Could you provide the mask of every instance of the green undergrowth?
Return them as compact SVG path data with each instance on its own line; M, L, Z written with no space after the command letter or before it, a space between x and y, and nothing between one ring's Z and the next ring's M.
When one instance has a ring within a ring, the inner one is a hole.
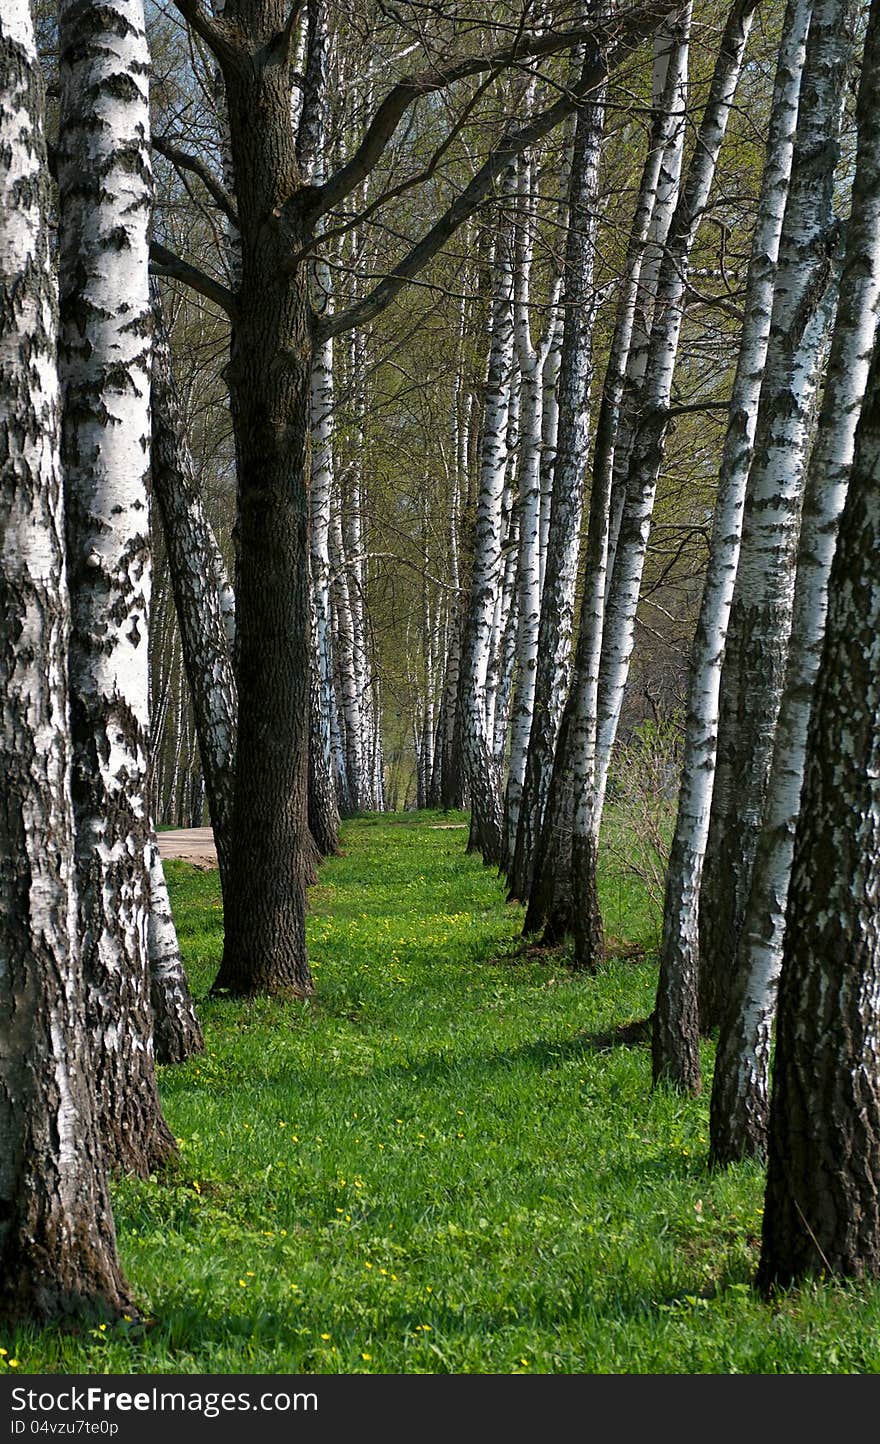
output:
M182 945L206 1033L207 1053L161 1076L165 1110L180 1147L180 1163L156 1179L115 1185L115 1210L125 1269L150 1326L20 1333L1 1362L19 1372L200 1373L759 1373L880 1372L880 1292L816 1285L766 1306L750 1291L760 1232L762 1177L757 1167L711 1176L706 1172L707 1102L651 1091L646 1019L654 991L653 915L635 878L614 861L602 880L606 921L615 952L596 979L574 975L558 954L521 951L521 909L506 903L498 877L467 853L461 815L429 814L358 818L343 828L342 855L327 862L311 895L309 938L317 995L303 1004L213 1002L206 996L221 953L221 917L217 876L177 862L166 866Z

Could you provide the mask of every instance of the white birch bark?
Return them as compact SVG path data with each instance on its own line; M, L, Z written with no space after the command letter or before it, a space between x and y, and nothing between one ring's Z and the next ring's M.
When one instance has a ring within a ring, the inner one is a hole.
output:
M50 187L44 132L44 90L28 0L3 0L0 6L0 571L0 979L0 1302L5 1318L43 1321L82 1310L118 1313L131 1301L116 1258L116 1242L95 1111L78 923L74 851L67 649L70 623L59 441L59 392L56 363L57 299L50 234Z
M582 787L594 785L598 678L608 576L619 517L615 521L613 504L617 443L623 424L623 404L629 357L640 294L643 262L650 239L658 234L658 224L652 224L664 162L669 165L669 151L681 145L680 118L676 102L686 78L689 9L685 10L678 32L678 52L660 87L661 103L654 116L649 149L644 162L621 281L613 333L600 404L593 458L589 529L583 569L581 618L571 686L560 722L545 808L534 863L524 930L527 935L543 931L548 943L559 942L572 928L572 822L576 769Z
M155 1079L147 945L149 898L149 821L146 795L148 756L148 617L151 567L148 516L150 302L148 288L148 227L151 196L148 89L149 61L141 0L63 0L60 10L61 120L58 157L61 300L60 370L64 409L63 442L72 603L71 676L77 871L90 1025L95 1049L97 1101L108 1164L146 1175L174 1153L174 1143L161 1115Z
M513 321L513 263L509 227L503 220L498 228L493 266L490 354L486 389L472 577L463 648L461 694L463 748L471 796L471 845L481 851L487 863L500 862L503 821L499 777L486 732L485 686L490 662L489 653L501 561L501 511L507 458L505 443L509 412L514 350ZM502 203L510 201L516 181L511 171L502 186Z
M790 645L765 806L741 937L719 1037L713 1091L712 1156L718 1163L765 1151L769 1101L769 1065L772 1027L785 930L785 918L812 700L822 649L828 603L828 582L854 454L856 428L866 389L880 312L880 115L874 102L874 78L880 59L880 11L875 4L865 45L857 116L858 148L839 299L817 435L809 461L799 542Z
M721 668L740 547L743 511L772 315L774 283L793 156L801 76L812 0L789 0L779 51L756 226L746 286L745 313L719 477L706 579L692 650L681 786L666 885L661 953L661 978L677 978L679 987L692 988L698 966L698 924L700 880L707 837L714 775Z
M880 875L880 593L877 583L877 557L880 552L880 353L876 348L858 431L856 453L830 580L827 625L808 739L802 803L795 841L777 1019L762 1246L758 1282L766 1292L808 1276L866 1279L880 1275L880 1027L880 936L877 909ZM870 67L862 72L870 85L876 81L877 50L872 42Z
M216 578L222 561L199 494L173 370L169 339L163 321L158 286L153 286L154 336L151 372L152 431L152 491L161 516L185 670L194 716L222 885L228 875L231 844L234 752L236 731L237 693L229 636L234 630L234 601L227 581L225 602Z
M541 437L541 457L540 462L541 496L539 540L539 594L543 594L546 575L548 545L553 501L554 481L556 469L559 420L559 379L561 367L564 313L560 310L553 319L549 342L542 368Z
M519 547L517 589L518 625L515 665L515 680L510 719L510 748L504 815L503 865L508 870L513 862L532 717L536 677L541 598L542 437L543 431L544 367L554 342L560 282L558 278L553 283L544 335L538 343L533 342L530 311L532 262L536 219L532 188L534 184L532 164L521 156L518 166L518 211L521 217L516 251L514 284L515 344L520 376L519 452L518 469L519 519Z
M157 1061L166 1064L178 1063L204 1050L204 1040L195 1012L182 960L160 853L151 820L149 860L150 906L148 925L148 947L150 967L150 985L154 1024L154 1041Z
M332 572L332 596L337 625L334 637L334 657L339 680L348 796L352 811L360 811L367 806L364 790L363 745L363 725L361 699L355 653L356 641L352 597L352 579L343 535L341 498L334 487L328 534Z
M508 670L504 660L508 655L507 637L512 628L514 651L516 635L516 587L518 563L519 515L517 476L517 460L519 452L519 422L521 393L519 373L515 366L511 379L505 446L507 455L501 507L501 523L500 586L496 594L490 632L489 657L485 687L485 720L487 736L492 739L501 734L501 745L492 747L499 766L503 766L506 744L513 661L511 656Z
M536 850L544 817L561 714L570 681L575 592L583 505L584 475L590 440L590 392L593 370L593 330L598 310L598 291L594 283L594 258L599 206L599 173L604 125L604 94L600 92L578 111L569 184L566 249L561 300L563 316L552 491L548 506L542 505L542 527L546 510L550 513L545 540L546 562L543 571L534 703L516 841L509 877L510 894L526 900L530 895ZM548 400L545 394L544 412L547 416Z
M728 627L720 696L716 773L700 896L700 1026L707 1029L720 1021L742 927L772 757L774 733L783 689L792 613L797 547L809 429L813 413L820 347L826 335L813 317L826 290L831 266L828 249L833 240L833 190L839 147L841 100L849 43L845 30L846 0L816 0L806 50L792 176L781 242L770 337L745 506L741 550Z
M708 199L737 86L757 0L736 0L725 24L719 55L693 153L667 239L657 287L657 298L645 378L641 394L641 418L628 463L626 496L604 624L598 707L595 789L581 787L575 813L575 837L585 837L588 827L597 844L610 758L616 734L633 645L636 614L663 450L682 323L690 256Z
M642 393L646 375L658 284L666 241L678 202L686 138L689 56L693 4L688 2L677 16L661 26L655 35L652 86L653 111L660 119L655 131L657 169L649 195L651 202L646 243L639 252L637 285L625 346L613 351L606 383L620 392L615 408L616 422L610 462L613 468L612 495L605 588L610 588L618 536L624 508L630 455L642 410Z

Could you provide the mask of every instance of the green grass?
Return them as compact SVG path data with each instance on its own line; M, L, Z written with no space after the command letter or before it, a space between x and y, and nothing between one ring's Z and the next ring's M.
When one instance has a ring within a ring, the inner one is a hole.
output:
M161 1077L165 1110L182 1149L179 1166L156 1180L115 1185L121 1256L141 1307L157 1321L149 1330L25 1331L5 1342L20 1372L391 1373L772 1373L880 1372L880 1290L817 1284L766 1306L750 1292L760 1229L762 1177L753 1166L710 1177L705 1170L707 1102L651 1092L649 1046L624 1042L619 1027L651 1012L655 982L647 914L635 880L619 873L603 878L608 933L635 946L593 980L572 975L556 955L525 957L517 950L521 911L506 904L497 877L464 851L465 832L430 827L452 817L425 815L358 819L343 830L344 855L327 863L312 894L309 934L318 995L302 1005L216 1002L205 997L220 955L221 931L217 877L178 863L167 866L182 944L207 1036L207 1053Z

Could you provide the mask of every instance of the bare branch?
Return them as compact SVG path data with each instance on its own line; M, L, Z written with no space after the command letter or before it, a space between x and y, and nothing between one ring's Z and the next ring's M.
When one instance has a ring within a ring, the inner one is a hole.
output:
M318 322L318 335L323 338L366 324L388 306L404 285L430 261L459 227L479 206L489 194L495 182L517 154L543 138L590 92L603 83L612 64L617 63L642 37L638 36L616 47L611 57L599 56L594 49L584 63L579 80L569 92L522 127L504 136L461 193L438 221L385 278L366 296L343 312Z
M233 199L225 188L201 159L179 148L174 142L163 136L153 134L152 139L153 148L178 168L189 171L198 177L217 204L234 226L238 229L238 219Z
M219 306L234 321L237 316L237 302L233 292L201 270L182 259L160 243L152 241L150 245L150 269L152 274L180 281Z
M245 48L235 37L231 26L223 19L210 15L197 0L174 0L174 4L189 26L204 42L220 64L238 69L248 58Z
M343 223L317 235L291 258L291 267L297 265L319 246L324 246L364 224L380 209L409 191L433 178L440 163L458 137L482 95L494 79L494 74L483 82L450 129L442 142L423 169L377 196L364 210L351 216Z
M376 165L410 106L421 97L445 88L463 79L489 71L496 72L530 59L545 58L590 42L603 46L633 33L640 38L653 31L660 20L677 6L669 0L648 0L644 4L602 25L579 26L519 39L513 44L493 52L463 57L399 81L380 104L353 156L323 185L313 191L308 203L307 216L312 223L351 194Z

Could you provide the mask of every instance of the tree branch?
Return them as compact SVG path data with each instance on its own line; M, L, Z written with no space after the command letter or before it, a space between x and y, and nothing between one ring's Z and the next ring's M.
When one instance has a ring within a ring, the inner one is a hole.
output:
M486 54L463 57L399 81L380 104L353 156L324 184L313 191L307 206L307 217L312 223L341 202L359 185L376 165L409 107L419 98L445 88L462 79L489 71L499 71L527 60L547 57L592 41L600 47L629 34L637 34L639 39L654 30L659 21L678 6L668 0L648 0L645 4L600 25L581 26L516 40L514 44Z
M197 0L174 0L174 4L191 29L202 39L219 63L237 69L248 60L247 52L242 44L235 39L231 26L223 20L209 14Z
M461 193L438 221L391 272L366 296L343 312L319 321L317 331L319 339L329 338L349 329L366 324L387 307L406 283L431 260L465 220L474 212L488 195L497 179L518 153L540 140L574 109L586 95L604 82L612 66L617 64L642 40L641 33L621 42L608 57L601 56L592 47L590 56L585 58L579 80L567 93L521 128L504 136Z
M152 274L180 281L219 306L234 321L237 317L237 302L233 292L198 268L183 260L159 242L151 241L150 246L150 269Z
M199 158L181 149L165 137L153 134L152 143L154 149L178 168L190 171L199 178L217 204L234 226L238 229L238 219L233 199L228 192L212 173L209 167Z
M343 223L328 230L323 230L291 258L291 267L295 266L320 246L324 246L366 223L378 210L409 191L433 178L440 163L464 127L479 99L495 78L491 75L480 86L450 129L445 138L422 170L383 192L361 211L351 216Z

